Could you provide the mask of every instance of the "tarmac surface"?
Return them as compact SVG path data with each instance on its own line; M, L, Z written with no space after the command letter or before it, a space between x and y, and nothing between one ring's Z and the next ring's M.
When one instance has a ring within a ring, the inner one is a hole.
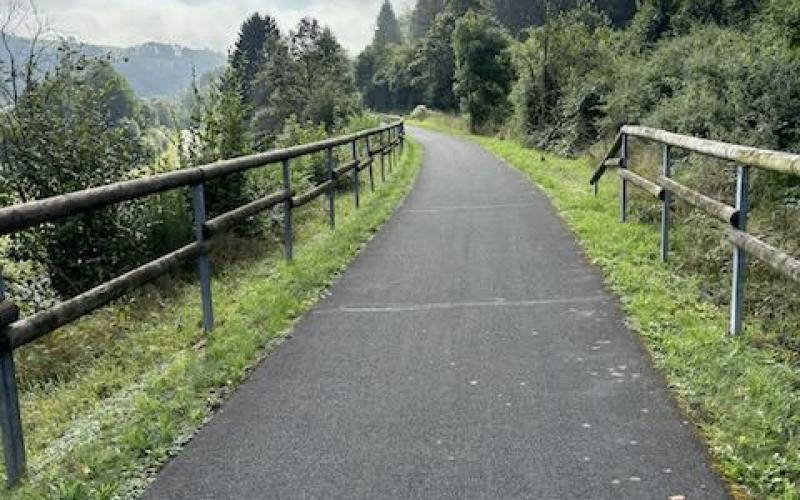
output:
M324 298L296 327L292 337L258 367L215 417L160 474L144 496L150 499L274 498L409 499L533 498L540 499L685 499L729 498L728 490L712 467L705 446L677 407L634 332L629 330L617 301L605 287L599 271L589 264L545 195L518 173L471 142L423 130L409 129L424 151L424 165L416 185L402 206Z

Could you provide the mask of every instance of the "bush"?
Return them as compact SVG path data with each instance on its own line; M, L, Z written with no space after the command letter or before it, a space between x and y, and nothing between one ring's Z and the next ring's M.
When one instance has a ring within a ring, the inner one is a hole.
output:
M91 59L81 58L63 50L58 67L25 92L15 108L3 112L2 133L4 140L2 190L13 195L16 203L49 197L129 178L138 165L148 159L145 150L124 120L112 121L113 110L109 107L116 89L115 85L98 86L97 82L87 79L86 67L93 68ZM73 295L133 266L148 252L145 242L146 207L144 202L131 202L105 208L14 235L10 253L14 259L39 262L47 271L53 286L63 296Z

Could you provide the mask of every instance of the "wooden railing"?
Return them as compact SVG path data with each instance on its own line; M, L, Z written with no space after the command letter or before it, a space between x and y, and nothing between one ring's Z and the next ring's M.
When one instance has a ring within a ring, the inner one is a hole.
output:
M193 260L197 263L202 303L203 327L206 332L212 331L214 325L209 250L218 235L253 216L282 204L284 208L284 241L286 258L291 261L293 252L292 211L324 194L328 195L330 226L336 227L335 200L337 183L352 171L352 188L356 208L360 202L360 172L368 170L370 188L375 189L373 166L375 158L379 156L381 178L385 181L387 165L390 173L404 147L405 134L403 120L376 128L319 142L247 156L134 180L121 182L0 209L0 236L118 203L184 187L190 188L192 193L195 242L115 278L47 310L20 319L18 308L4 297L4 284L0 275L0 429L2 433L7 485L12 488L26 471L26 460L13 355L13 351L103 306L142 285ZM282 190L209 220L206 216L205 197L205 183L211 180L222 179L229 175L275 164L281 164L283 177ZM329 179L305 193L297 195L291 185L291 160L323 151ZM334 149L349 146L350 161L337 167L334 158ZM363 145L363 158L359 156L359 142ZM377 145L370 141L377 137Z
M618 170L620 181L620 221L625 222L627 218L629 183L640 188L661 200L661 260L667 262L670 246L669 241L671 218L671 198L677 198L727 224L727 236L734 249L730 321L729 332L733 335L741 334L743 326L743 312L747 256L751 255L764 262L778 272L800 283L800 261L795 258L747 233L749 206L748 190L750 168L757 168L800 177L800 155L760 149L686 136L648 127L627 125L622 127L607 155L603 159L590 181L596 195L599 182L606 171L613 168ZM689 188L672 179L672 148L678 148L682 150L733 163L737 166L736 206L728 205ZM629 169L629 136L663 145L661 175L653 181L645 178Z

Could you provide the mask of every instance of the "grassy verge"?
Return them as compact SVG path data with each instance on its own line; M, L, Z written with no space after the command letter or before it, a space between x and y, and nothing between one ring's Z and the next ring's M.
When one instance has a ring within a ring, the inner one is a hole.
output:
M586 160L571 160L528 149L508 140L469 136L495 155L526 174L546 192L576 235L589 256L603 271L609 284L622 301L634 328L640 332L656 363L689 413L702 430L721 471L737 488L737 495L761 498L800 498L800 375L797 356L756 343L765 333L758 319L749 319L747 334L734 340L726 336L728 309L705 300L703 276L687 274L678 261L666 267L658 261L659 233L656 225L641 223L619 224L617 209L617 182L612 173L602 184L599 198L591 196L588 183L592 170ZM463 130L434 119L408 124L463 136ZM681 227L676 227L674 239L676 253L691 245Z
M361 210L353 209L352 195L342 193L337 202L337 230L330 231L321 201L298 213L294 263L285 263L277 242L233 240L218 256L213 290L217 327L209 337L201 333L198 289L193 280L157 285L86 318L50 338L46 345L18 351L17 361L24 384L21 399L30 473L25 482L7 497L30 499L53 498L72 499L133 497L145 487L154 472L195 432L264 355L277 344L296 319L309 309L340 271L351 261L375 231L387 220L413 183L422 160L418 145L408 140L404 159L383 185L376 175L377 192L362 188ZM97 333L92 345L70 346L58 341L69 339L70 328ZM62 371L47 370L48 377L37 376L36 367L48 365L47 357L66 360Z

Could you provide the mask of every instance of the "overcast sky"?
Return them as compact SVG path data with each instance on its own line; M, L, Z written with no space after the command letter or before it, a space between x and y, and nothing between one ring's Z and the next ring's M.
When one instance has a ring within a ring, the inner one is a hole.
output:
M73 36L85 42L119 46L126 46L152 41L181 44L194 48L210 48L224 53L233 43L242 21L250 14L257 11L274 15L285 33L304 16L313 16L323 24L331 27L344 47L354 56L370 41L376 17L383 0L36 0L39 7L55 31L68 36ZM392 0L398 16L414 0Z

